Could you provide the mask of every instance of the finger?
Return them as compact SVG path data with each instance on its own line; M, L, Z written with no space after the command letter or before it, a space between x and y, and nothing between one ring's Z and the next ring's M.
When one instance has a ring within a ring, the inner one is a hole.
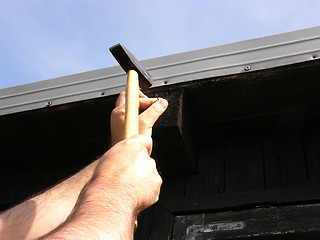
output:
M154 98L140 98L139 101L139 108L140 110L149 108L149 107L157 101L160 99Z
M125 104L125 92L123 92L125 91L121 92L116 102L116 107L120 106Z
M125 91L124 91L120 93L118 98L116 102L116 107L120 106L125 104ZM139 99L148 99L148 98L143 92L139 90Z
M156 98L139 98L139 108L140 110L147 109L149 107L159 99ZM124 114L125 108L125 103L124 105L125 98L119 95L118 101L117 101L116 105L115 112L120 114ZM123 93L125 93L124 91Z
M139 91L139 98L148 98L140 89Z
M167 100L163 99L159 99L159 100L155 102L148 108L142 113L140 115L140 122L145 126L143 126L145 129L152 128L152 127L157 120L162 114L166 109L168 107L168 103Z
M130 137L130 138L135 141L142 146L145 147L148 152L149 156L151 155L152 149L152 142L153 144L152 138L144 135L136 135L132 137Z

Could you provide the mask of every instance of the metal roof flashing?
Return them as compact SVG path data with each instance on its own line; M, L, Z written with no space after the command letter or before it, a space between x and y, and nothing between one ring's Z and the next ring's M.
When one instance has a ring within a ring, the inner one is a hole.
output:
M264 37L218 46L187 52L142 61L143 65L154 78L154 83L153 88L163 86L208 78L267 69L297 63L304 62L320 58L320 26L311 28ZM119 93L125 89L126 75L119 66L115 66L72 75L3 89L0 89L0 115L4 115L19 112L43 108L49 106L57 105L102 97Z

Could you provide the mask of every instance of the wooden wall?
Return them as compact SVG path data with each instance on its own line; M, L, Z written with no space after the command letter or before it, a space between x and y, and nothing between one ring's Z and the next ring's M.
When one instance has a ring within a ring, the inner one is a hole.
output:
M184 137L184 144L194 148L187 158L174 159L182 165L188 164L192 158L189 168L175 168L164 172L171 173L166 175L159 204L148 210L141 218L142 226L138 231L136 239L286 239L319 239L320 235L320 174L320 102L319 93L320 73L319 64L311 66L296 65L291 68L280 68L269 71L202 81L197 85L185 87L181 94L183 115L180 126L185 126L184 134L189 135Z
M262 71L202 80L149 90L146 95L166 97L169 101L169 108L156 124L153 134L154 140L153 156L156 160L164 181L159 202L139 216L139 227L136 232L135 239L228 239L232 238L249 239L319 239L320 225L320 95L320 61L309 62ZM0 117L1 154L0 183L0 209L5 209L60 181L92 161L108 149L109 135L109 117L117 96L108 96L97 99Z

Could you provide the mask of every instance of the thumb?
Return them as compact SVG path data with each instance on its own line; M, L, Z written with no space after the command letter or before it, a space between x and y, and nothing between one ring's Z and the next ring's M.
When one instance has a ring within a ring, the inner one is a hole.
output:
M134 141L144 147L147 151L150 157L152 151L152 147L153 143L152 138L144 135L136 135L129 138L129 139Z
M165 99L160 98L160 99L156 101L142 113L139 116L139 121L141 134L144 131L152 128L154 124L157 120L163 113L167 108L168 106L168 101Z

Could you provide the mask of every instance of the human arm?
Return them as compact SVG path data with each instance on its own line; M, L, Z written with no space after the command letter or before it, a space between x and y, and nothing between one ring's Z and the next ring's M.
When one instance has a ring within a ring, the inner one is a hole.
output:
M65 221L74 207L79 195L79 194L85 185L90 180L95 169L98 164L98 160L91 164L76 174L50 189L8 210L0 215L0 239L35 239L51 231Z
M65 221L74 207L78 199L79 193L91 178L94 171L100 160L97 160L81 171L73 176L45 192L34 197L1 214L0 215L0 239L35 239L53 230ZM160 102L153 99L149 99L145 96L140 94L141 109L147 109L139 116L140 128L140 132L151 135L151 129L154 123L166 108L158 112ZM111 119L116 123L111 126L112 137L118 139L113 141L113 145L121 139L117 134L121 132L123 128L124 104L124 94L120 94L117 103L117 109L112 112Z
M152 141L151 138L139 135L123 141L117 144L112 148L102 157L93 177L81 193L77 204L73 212L65 223L49 235L43 238L47 240L60 239L119 239L123 240L133 239L134 221L138 213L151 205L157 201L162 181L156 169L154 160L149 157L151 150Z

